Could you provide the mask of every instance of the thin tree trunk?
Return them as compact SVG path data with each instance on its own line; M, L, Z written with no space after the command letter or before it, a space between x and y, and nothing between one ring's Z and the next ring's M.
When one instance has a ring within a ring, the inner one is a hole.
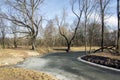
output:
M93 35L92 33L91 38L89 41L90 41L90 50L89 51L91 52L93 41Z
M100 0L101 13L101 19L102 29L101 34L102 32L101 37L101 50L103 53L104 41L104 12L102 0Z
M3 30L2 32L2 47L4 50L5 46L5 34Z
M3 37L2 47L4 50L5 46L5 39Z
M85 52L87 55L87 14L86 13L88 12L85 12ZM87 11L87 10L86 9L86 11Z
M118 22L118 27L117 40L117 49L120 54L120 18L119 11L119 7L120 3L119 5L119 0L117 0L117 10Z
M102 51L103 53L104 41L104 16L103 18L104 14L102 17L102 39L101 43Z
M118 46L118 51L120 55L120 39L119 37ZM119 31L120 31L120 30L119 29ZM119 35L120 35L120 34L119 33Z

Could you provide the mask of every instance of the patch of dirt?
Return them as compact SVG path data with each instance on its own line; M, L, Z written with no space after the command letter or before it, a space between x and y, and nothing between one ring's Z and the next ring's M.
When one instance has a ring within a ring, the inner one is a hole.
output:
M10 57L8 58L0 58L0 66L4 66L8 65L17 64L19 62L23 61L24 59L20 57L12 57L14 58Z
M29 70L18 68L0 68L0 80L59 80L53 76L52 75L40 72Z
M81 58L83 59L87 61L88 61L99 64L106 66L115 68L120 69L120 60L118 58L117 60L118 56L117 58L114 56L107 56L106 54L106 57L104 53L104 57L102 54L102 56L98 56L101 54L97 55L93 54L94 55L87 55Z
M17 64L19 62L23 61L25 58L33 56L37 56L40 55L38 52L30 50L21 50L7 49L1 49L0 52L0 66L3 66Z

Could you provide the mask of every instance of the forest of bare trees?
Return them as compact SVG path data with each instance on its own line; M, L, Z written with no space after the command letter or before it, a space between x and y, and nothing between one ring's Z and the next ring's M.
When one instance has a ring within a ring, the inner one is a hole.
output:
M2 48L12 47L16 48L20 46L31 46L31 50L32 48L33 50L37 47L46 46L51 47L66 46L67 48L67 52L69 52L71 46L85 46L85 51L87 46L89 46L91 51L91 46L99 46L103 48L105 46L110 46L117 45L117 49L119 49L119 28L118 26L118 30L110 30L109 27L110 24L108 25L105 24L105 21L107 13L110 13L110 2L113 0L70 0L70 2L71 10L74 16L74 19L72 23L67 22L67 11L64 7L62 11L61 9L62 14L56 16L52 19L48 19L46 25L43 25L44 17L39 10L43 4L44 0L5 0L4 2L4 6L8 6L9 7L7 11L5 11L5 12L1 10L0 15L0 41ZM58 17L58 16L62 16L63 17Z

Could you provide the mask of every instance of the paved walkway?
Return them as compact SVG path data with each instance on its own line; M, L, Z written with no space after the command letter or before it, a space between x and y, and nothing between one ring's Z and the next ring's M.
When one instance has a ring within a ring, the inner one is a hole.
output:
M104 69L90 65L79 61L77 59L78 56L81 56L85 53L83 52L74 52L70 53L55 53L46 55L42 57L32 57L27 59L22 63L15 65L15 67L20 67L34 70L46 72L54 75L58 78L62 80L120 80L120 72L113 71Z

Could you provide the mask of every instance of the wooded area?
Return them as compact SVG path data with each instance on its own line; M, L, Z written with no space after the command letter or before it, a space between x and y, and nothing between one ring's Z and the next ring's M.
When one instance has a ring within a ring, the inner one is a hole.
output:
M106 14L107 16L109 15L108 20L111 15L108 14L112 13L110 10L111 7L110 2L113 0L70 0L71 10L74 16L74 19L72 23L67 22L68 13L69 14L65 8L64 7L60 18L59 15L56 16L52 19L45 19L43 15L40 14L40 9L44 2L44 0L6 0L3 2L5 7L6 6L9 8L5 11L1 9L0 14L0 39L1 47L4 48L16 48L22 46L31 47L32 50L35 50L36 47L46 46L47 47L66 46L68 47L66 51L69 52L71 46L85 46L85 50L86 52L86 47L89 46L91 51L91 46L101 46L101 50L103 51L104 46L115 46L117 51L120 52L120 42L119 35L120 37L119 18L119 0L117 0L117 8L118 12L115 14L118 14L118 29L116 30L110 30L108 25L105 22L106 18ZM43 25L45 20L48 23L45 25Z

